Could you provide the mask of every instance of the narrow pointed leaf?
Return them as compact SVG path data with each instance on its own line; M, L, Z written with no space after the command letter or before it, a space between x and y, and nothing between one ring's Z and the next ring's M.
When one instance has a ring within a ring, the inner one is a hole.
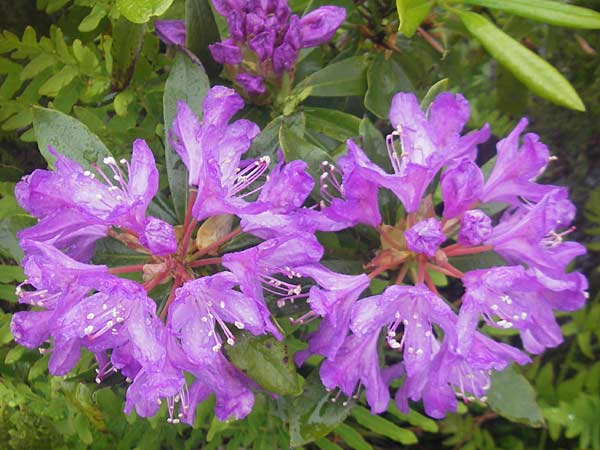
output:
M511 72L519 80L535 93L540 96L562 106L579 111L585 111L585 106L573 87L552 65L505 33L484 17L476 13L470 12L459 12L460 18L469 32L479 40L488 53Z
M545 23L566 27L585 29L596 29L600 28L600 13L591 9L567 4L556 1L544 0L463 0L465 3L499 10Z
M431 9L432 2L428 0L395 0L400 22L399 27L399 31L407 37L412 37Z

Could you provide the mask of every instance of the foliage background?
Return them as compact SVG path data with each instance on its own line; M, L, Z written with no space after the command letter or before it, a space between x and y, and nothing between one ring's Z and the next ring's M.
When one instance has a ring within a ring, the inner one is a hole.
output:
M163 93L174 56L154 37L152 20L142 26L129 23L119 13L116 0L46 0L14 2L0 0L0 29L14 33L0 38L0 306L0 449L203 448L288 448L291 439L309 435L319 439L303 448L337 449L341 448L490 449L600 449L600 297L599 293L600 209L600 64L600 36L597 31L558 28L501 13L489 14L507 32L548 59L573 84L588 109L585 113L571 111L534 96L512 75L487 56L477 41L465 37L465 29L442 10L434 10L422 25L447 50L443 57L420 36L396 38L397 22L363 22L364 28L348 29L348 36L361 48L325 48L303 60L296 75L299 80L331 61L366 52L376 55L365 77L370 91L360 87L361 96L307 99L303 108L309 130L315 124L325 127L315 108L326 106L364 117L362 94L375 128L385 129L386 105L377 103L383 91L414 90L422 97L433 83L447 77L449 88L462 93L472 102L472 127L490 120L495 136L504 135L521 115L530 117L531 127L559 158L546 173L545 181L568 186L579 209L574 238L589 243L590 253L577 261L590 280L590 300L585 310L561 316L565 338L564 345L543 355L519 373L507 373L511 392L495 391L502 401L468 405L437 423L414 411L407 416L392 408L382 417L371 417L362 406L330 408L315 423L305 417L326 395L308 378L302 396L280 401L258 395L255 411L244 421L222 424L212 417L210 401L202 406L194 427L168 425L160 415L148 421L122 414L125 384L116 376L100 386L95 385L91 355L84 356L74 373L64 378L47 375L47 357L15 345L8 327L10 315L21 307L15 303L14 286L24 276L16 264L20 256L13 233L33 222L18 208L11 193L15 182L23 175L46 164L38 151L31 122L43 119L44 110L32 108L36 104L72 115L89 127L117 157L128 153L130 142L137 137L145 138L158 156L164 153ZM334 155L340 151L339 129L303 137ZM263 108L250 108L247 115L264 127L269 121L269 112ZM184 17L185 3L176 0L161 18ZM599 1L588 0L576 3L600 11ZM401 51L389 57L389 35ZM382 0L381 10L395 15L395 6ZM302 11L308 2L295 1L293 10ZM365 2L336 2L354 8ZM162 176L162 188L167 187L167 176Z

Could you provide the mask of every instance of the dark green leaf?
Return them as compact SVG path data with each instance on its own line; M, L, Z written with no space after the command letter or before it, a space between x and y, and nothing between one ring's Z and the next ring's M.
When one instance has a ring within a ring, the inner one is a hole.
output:
M113 32L113 40L111 49L112 61L112 81L113 89L117 91L123 90L130 82L134 72L135 66L137 60L143 44L145 31L145 25L128 20L124 17L120 17L115 24Z
M184 164L168 142L168 131L171 127L177 112L177 100L184 100L198 116L202 118L202 102L210 86L208 78L202 66L196 63L189 57L179 51L176 56L175 61L165 85L163 104L165 131L165 157L172 199L178 218L183 222L187 200L187 171Z
M298 395L302 392L303 378L297 374L292 356L288 354L288 350L284 343L271 336L251 336L244 333L233 346L227 348L227 352L233 363L247 375L268 391L281 395Z
M96 243L95 251L92 261L96 264L102 264L113 267L117 266L134 265L142 264L148 261L148 255L146 254L140 253L128 248L120 242L112 238L103 238Z
M289 424L290 446L294 447L303 445L325 436L345 420L352 406L352 402L348 403L341 400L332 403L332 395L326 391L319 378L317 371L314 371L306 380L303 393L295 398L281 398L277 400L280 417Z
M543 420L542 413L536 401L535 392L530 384L523 375L517 373L513 366L511 366L501 372L494 372L491 377L492 383L490 388L487 394L489 406L494 410L504 417L514 421L523 422L533 426L539 426L543 424Z
M517 79L538 95L560 105L579 111L585 111L585 106L572 86L552 65L505 33L484 17L472 12L463 11L459 13L461 19L468 31L479 40L492 57L514 74Z
M513 14L542 22L565 27L589 29L596 29L600 28L600 13L590 9L549 0L462 0L466 3L504 11Z
M389 438L399 443L407 445L414 444L418 442L416 435L411 431L400 427L380 416L371 414L368 410L360 406L356 406L351 413L352 415L360 425L378 434Z
M279 132L279 138L280 144L285 156L288 161L300 159L308 163L311 172L314 176L318 176L320 172L320 167L323 161L331 161L331 156L325 150L309 142L299 133L297 129L293 129L286 126L282 123Z
M0 254L7 258L11 258L19 262L23 256L23 252L20 247L17 240L16 235L17 232L27 227L32 226L36 223L36 220L30 216L24 214L20 214L0 220Z
M348 138L353 138L359 135L360 119L353 115L339 111L325 108L305 107L303 111L306 119L306 127L344 143Z
M217 76L220 71L220 66L214 61L207 45L220 41L220 37L213 13L208 0L186 0L185 7L186 37L186 47L198 57L206 69L207 73L212 77Z
M463 272L474 270L506 265L506 263L500 255L492 251L489 251L476 254L451 257L450 260L451 264Z
M359 131L362 138L362 148L367 156L375 163L386 170L391 172L391 166L385 144L385 140L382 134L371 122L368 118L363 118L360 124Z
M33 122L39 149L50 166L54 165L55 157L49 153L48 146L53 147L57 152L78 162L85 168L91 168L92 163L102 164L103 158L111 156L110 152L98 137L90 131L88 127L74 118L57 111L39 107L33 107Z
M432 2L428 0L396 0L396 6L400 22L399 27L399 31L408 37L413 36L417 29L428 14L430 10Z
M326 439L327 438L322 438L315 441L316 446L322 450L343 450L341 447Z
M160 16L167 10L173 1L174 0L117 0L116 2L119 12L126 18L132 22L140 24L144 24L153 16Z
M422 110L426 110L433 101L437 95L447 90L448 90L448 78L444 78L431 86L424 97L420 104Z
M395 416L401 420L405 421L414 426L418 426L425 431L433 433L437 433L439 428L436 421L417 412L411 409L408 414L399 411L394 402L390 402L390 404L387 411Z
M366 77L367 61L365 55L351 57L329 65L307 77L294 88L292 94L305 98L309 96L324 97L351 96L355 95L362 96L366 90Z
M406 91L410 92L415 90L412 84L400 65L392 58L386 58L383 53L378 53L370 65L367 71L367 80L368 88L365 96L364 103L366 108L381 118L387 119L391 103L392 97L397 93L401 91Z

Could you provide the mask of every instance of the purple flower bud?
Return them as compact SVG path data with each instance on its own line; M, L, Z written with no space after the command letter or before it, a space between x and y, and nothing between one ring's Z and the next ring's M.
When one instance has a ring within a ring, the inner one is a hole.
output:
M153 254L160 255L168 255L176 252L177 248L177 242L173 228L171 225L161 220L154 217L147 217L143 233L140 236L140 243L148 248Z
M246 35L250 36L258 34L265 29L265 19L259 15L254 13L249 13L245 19L245 29Z
M480 245L490 234L492 230L492 220L483 211L476 209L466 212L461 219L461 227L457 237L458 244L468 246Z
M186 33L185 22L181 20L157 20L155 23L155 30L160 40L169 45L174 45L184 47L186 42Z
M274 32L270 31L264 31L251 39L248 43L249 48L255 52L261 62L271 58L273 51L276 37Z
M245 90L248 95L259 95L263 94L266 90L265 86L261 77L252 75L245 73L239 73L236 78L236 82Z
M343 7L329 6L324 6L312 11L303 17L300 22L300 27L302 46L304 48L316 46L324 43L330 40L340 26L344 21L346 17L346 11Z
M436 218L430 218L419 222L412 226L405 234L406 243L409 250L417 253L424 254L430 257L434 256L440 244L447 240L442 231L441 224Z
M296 61L297 55L298 52L292 46L285 42L282 45L276 48L273 54L273 66L274 70L277 74L281 74L285 71L289 71L293 68Z
M477 199L481 193L484 182L483 174L474 162L468 159L464 159L444 173L441 178L441 190L444 201L444 206L443 217L447 219L458 216L461 213L469 208Z
M223 64L229 64L233 65L241 63L242 59L242 55L240 50L237 46L233 44L231 40L226 40L224 41L209 45L209 49L212 55L216 62Z

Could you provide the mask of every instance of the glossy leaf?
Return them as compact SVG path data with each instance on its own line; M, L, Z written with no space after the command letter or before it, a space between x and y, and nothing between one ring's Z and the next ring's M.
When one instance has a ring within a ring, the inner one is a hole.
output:
M533 388L523 375L517 373L513 366L511 366L500 372L494 372L492 375L492 384L487 394L489 406L501 415L511 420L526 423L532 426L539 426L543 424L543 420L542 413L535 399L535 392Z
M448 78L444 78L431 86L424 97L420 104L422 110L427 110L427 109L433 101L437 95L443 92L448 90L449 82Z
M355 420L362 426L380 435L405 445L416 444L418 440L415 434L411 431L400 427L380 416L371 414L367 409L359 406L353 408L351 413Z
M185 5L186 39L186 47L198 57L206 69L207 73L212 77L217 76L220 71L220 66L214 60L207 46L220 40L220 37L213 13L208 0L186 0Z
M330 137L341 142L359 135L360 119L353 115L337 110L324 108L306 107L303 109L306 120L306 127Z
M378 53L370 65L367 71L367 83L368 87L364 101L365 107L379 117L384 119L388 117L391 101L393 96L400 91L411 92L415 91L414 87L402 68L393 57L388 58L382 53Z
M300 95L305 98L309 96L324 97L353 96L356 95L360 96L364 95L366 88L366 74L367 64L365 56L354 56L335 63L331 64L307 77L294 88L292 94Z
M165 12L173 2L173 0L117 0L116 2L119 12L126 18L132 22L140 24L147 23L152 16L159 16Z
M585 107L574 88L552 65L505 33L484 17L472 12L459 12L459 16L469 32L478 39L491 56L513 73L515 77L527 86L534 93L559 105L583 112Z
M235 344L226 350L233 364L265 389L279 395L299 395L302 391L304 380L296 371L292 356L283 342L277 340L271 336L256 336L243 335Z
M53 147L59 153L76 161L86 168L91 168L91 163L102 163L103 158L111 156L110 151L98 137L90 131L88 127L74 118L58 111L39 107L33 107L33 123L39 150L51 167L56 159L48 151L49 146Z
M210 86L208 78L203 67L195 62L188 56L182 52L178 52L173 66L165 85L163 100L163 109L165 129L165 157L170 190L175 210L179 219L183 220L187 200L187 171L182 161L169 144L168 131L171 127L177 111L177 100L184 100L198 116L202 118L202 102Z
M499 10L538 21L564 27L587 29L596 29L600 28L600 13L591 9L562 3L558 1L544 0L461 0L465 3Z
M279 132L279 138L280 144L285 156L288 161L300 159L308 163L311 173L317 176L320 174L320 166L323 161L330 161L332 158L324 149L307 141L300 133L298 129L291 128L281 125Z
M303 393L299 396L294 398L278 398L278 408L281 419L288 423L291 447L300 446L324 437L341 424L346 418L352 406L352 402L345 404L341 401L332 402L332 396L323 387L316 371L306 379Z
M428 0L396 0L396 6L400 22L399 27L399 31L407 37L412 37L421 23L428 14L431 8L431 2Z
M130 82L134 72L135 66L137 60L143 44L145 29L144 25L128 20L124 17L120 17L115 24L113 32L113 40L111 48L112 64L112 72L111 77L114 90L119 91L123 90Z

